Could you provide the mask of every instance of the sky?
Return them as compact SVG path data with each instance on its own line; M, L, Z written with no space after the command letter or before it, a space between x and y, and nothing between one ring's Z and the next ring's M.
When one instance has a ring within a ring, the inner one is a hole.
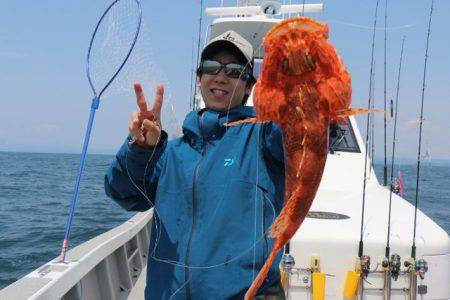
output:
M0 0L0 151L48 152L53 153L80 153L89 112L92 95L85 73L87 47L94 27L99 17L110 2L102 0L26 1ZM130 84L134 81L142 82L148 101L151 102L154 88L159 82L166 85L166 94L163 112L163 126L173 134L178 131L189 109L191 85L198 38L200 1L159 1L141 0L143 11L143 29L135 55L123 75L104 95L96 115L88 153L114 154L127 135L129 117L137 108ZM387 58L387 99L395 99L401 42L405 36L405 47L399 95L399 112L396 155L403 158L417 157L418 130L427 27L431 0L390 1L388 3ZM325 0L324 11L310 16L329 25L330 41L337 49L352 77L353 107L367 107L368 100L372 37L376 0ZM450 42L448 31L450 27L450 0L436 0L431 31L424 109L423 153L427 148L434 159L450 159ZM376 108L383 108L384 40L384 0L380 0L375 43L374 96ZM375 157L383 156L383 133L382 114L377 114L375 125ZM201 45L205 44L204 30L213 19L203 16ZM391 151L393 119L388 121L388 150ZM356 119L364 136L366 116L360 116ZM217 7L221 1L206 1L204 7ZM225 4L232 5L235 1L225 1ZM318 3L309 0L305 3Z

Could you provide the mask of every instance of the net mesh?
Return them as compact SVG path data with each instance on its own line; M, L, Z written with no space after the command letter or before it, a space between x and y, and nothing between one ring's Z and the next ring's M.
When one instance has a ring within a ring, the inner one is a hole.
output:
M152 39L150 27L142 18L139 34L133 49L127 61L115 79L105 91L102 97L102 101L125 101L136 102L133 88L133 84L137 82L142 84L149 108L152 107L155 92L157 84L163 84L165 88L164 101L161 113L161 117L163 128L171 138L181 135L181 123L175 112L176 107L172 100L172 90L168 79L162 70L157 67L152 49ZM129 51L133 41L139 20L138 16L139 11L135 0L121 0L115 4L105 16L98 29L92 45L89 66L90 77L97 93L106 85L123 62ZM135 110L139 110L136 105Z
M132 47L139 26L140 18L140 11L137 2L133 0L120 0L113 5L104 16L102 20L98 25L95 35L92 41L91 47L88 58L88 75L95 90L98 95L106 86L120 68L126 59L129 52Z

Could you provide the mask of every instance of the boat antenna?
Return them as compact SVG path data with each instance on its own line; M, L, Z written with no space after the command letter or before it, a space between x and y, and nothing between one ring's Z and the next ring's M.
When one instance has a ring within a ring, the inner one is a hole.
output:
M392 155L391 159L390 182L390 190L389 201L388 222L387 239L385 256L388 258L390 254L390 236L391 218L391 214L393 187L394 166L395 162L395 157L396 135L397 124L398 108L398 102L399 96L400 82L403 54L404 47L405 37L403 37L401 48L399 68L398 69L397 86L396 90L395 111L394 123L393 134L393 138Z
M361 258L363 255L363 234L364 224L365 202L366 191L367 171L368 152L369 136L369 131L370 127L371 113L368 113L367 118L366 128L365 151L364 177L363 180L363 190L362 205L361 218L360 239L359 243L358 256ZM369 89L368 110L370 111L372 107L372 96L371 98L372 90L372 77L374 65L374 51L375 45L376 27L378 10L379 0L377 0L376 5L374 20L373 33L372 38L371 57L370 72Z
M384 161L383 176L383 180L384 186L387 186L387 150L386 125L387 119L386 121L387 104L386 99L387 99L386 95L387 87L387 69L387 18L388 0L386 0L385 3L385 12L384 25L385 23L384 30Z
M203 0L200 0L200 4L199 23L199 27L197 45L196 66L200 65L199 64L200 54L200 45L202 29L203 17ZM192 106L193 110L197 109L198 108L198 104L196 99L197 89L197 85L194 85L194 92L192 96L191 94L192 100Z
M426 83L426 75L428 56L429 44L429 40L431 29L432 14L433 12L434 0L432 0L431 5L428 26L428 30L427 34L425 56L424 61L423 80L422 84L421 107L420 115L419 132L418 154L417 157L417 170L415 196L415 206L414 221L413 238L411 250L411 256L414 260L416 257L416 247L415 243L417 222L417 213L419 196L419 186L421 151L422 130L423 126L423 117L424 99Z

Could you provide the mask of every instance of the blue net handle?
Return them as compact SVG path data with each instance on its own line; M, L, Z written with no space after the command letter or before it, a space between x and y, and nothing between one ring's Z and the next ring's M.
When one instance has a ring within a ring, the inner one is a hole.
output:
M64 240L63 243L60 257L62 262L64 262L66 253L68 248L71 231L73 216L74 216L77 199L78 199L79 187L81 180L82 172L84 168L85 159L90 138L91 132L96 110L98 109L99 105L99 98L94 98L92 101L90 114L88 122L88 125L83 145L79 166L78 166L76 182L74 187L69 215L67 221Z

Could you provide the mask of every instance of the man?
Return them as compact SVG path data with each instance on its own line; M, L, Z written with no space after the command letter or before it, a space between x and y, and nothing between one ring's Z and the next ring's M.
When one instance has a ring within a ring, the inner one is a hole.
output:
M147 269L146 299L241 299L266 259L272 247L272 241L265 234L281 209L284 189L283 149L280 128L273 123L257 124L245 124L229 127L224 124L256 116L253 108L244 106L254 82L252 73L253 61L253 49L250 43L234 31L229 31L214 39L203 49L200 66L197 71L197 80L206 108L189 113L184 121L182 137L168 142L166 133L162 130L160 116L163 99L163 86L158 86L153 108L148 109L140 84L134 85L140 112L133 113L129 125L130 135L116 156L105 177L105 189L107 194L127 210L144 211L153 206L155 214L152 227ZM275 294L275 299L284 299L278 267L279 257L261 288L259 298L264 299Z

